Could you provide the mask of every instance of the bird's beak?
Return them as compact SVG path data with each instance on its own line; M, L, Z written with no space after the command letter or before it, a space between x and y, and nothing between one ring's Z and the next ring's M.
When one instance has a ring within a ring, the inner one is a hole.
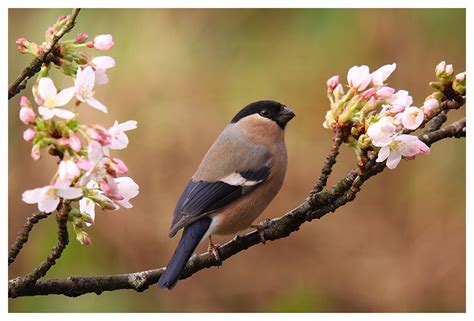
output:
M280 111L278 115L278 122L284 124L285 124L295 117L295 116L294 112L290 109L288 107L284 106L283 110Z

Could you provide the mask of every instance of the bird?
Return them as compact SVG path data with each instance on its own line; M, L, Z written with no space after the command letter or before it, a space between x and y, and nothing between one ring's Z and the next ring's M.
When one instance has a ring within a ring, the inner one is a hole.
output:
M168 237L174 237L179 230L183 228L183 233L175 251L158 282L158 287L172 289L180 278L186 264L200 242L209 237L209 249L219 261L219 251L212 241L211 235L232 235L253 226L262 232L262 225L252 225L253 221L259 216L279 192L285 177L287 165L287 152L284 135L287 123L296 116L294 112L284 104L270 100L260 100L247 105L236 114L215 141L205 155L194 174L185 187L177 203Z

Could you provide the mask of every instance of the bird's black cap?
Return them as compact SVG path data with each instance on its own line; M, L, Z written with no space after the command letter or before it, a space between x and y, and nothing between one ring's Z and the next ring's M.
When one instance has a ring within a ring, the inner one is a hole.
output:
M286 125L295 115L288 107L278 102L270 100L261 100L248 105L242 109L232 118L231 123L237 123L240 119L254 114L258 114L263 117L268 118L274 121L283 129L284 129Z

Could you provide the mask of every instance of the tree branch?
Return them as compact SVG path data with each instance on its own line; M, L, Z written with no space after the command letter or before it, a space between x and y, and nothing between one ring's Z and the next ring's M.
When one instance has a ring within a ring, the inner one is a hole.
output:
M22 277L19 277L9 281L9 292L13 294L22 289L28 288L34 285L37 280L46 275L50 268L55 264L57 259L59 259L63 251L66 247L68 243L68 231L67 229L68 215L71 208L69 201L62 200L58 207L56 218L58 229L58 244L52 248L51 252L45 261L44 261L30 273Z
M27 218L26 222L18 234L14 243L10 248L8 256L8 263L9 265L14 262L17 256L23 247L25 243L27 243L29 237L29 233L30 233L34 225L42 219L47 218L51 213L38 212Z
M62 28L58 32L53 38L52 41L47 43L44 48L44 53L34 58L26 68L21 72L17 78L13 83L9 85L8 90L8 99L10 99L16 95L22 90L25 89L28 80L32 78L35 74L39 72L43 63L48 62L48 57L50 53L59 40L68 32L75 26L76 20L80 10L80 8L74 8L68 20Z
M331 188L308 196L303 203L296 208L281 217L270 220L264 231L265 240L271 241L286 237L298 230L303 223L320 218L353 200L365 181L381 172L386 168L384 163L375 163L376 152L371 152L368 157L368 161L364 169L359 168L351 170L348 174ZM150 285L156 284L165 268L126 274L95 276L73 276L61 279L39 280L29 286L17 287L15 281L16 279L9 281L9 297L59 294L74 297L89 293L100 294L105 291L112 291L122 289L132 289L139 292L146 290ZM193 255L187 265L181 278L184 279L205 268L219 266L222 262L236 254L262 242L257 230L242 236L237 236L225 244L219 247L220 262L209 252ZM450 137L461 137L465 135L465 118L450 125L428 134L424 134L419 138L430 145L437 141ZM335 162L335 155L333 160L327 161L325 166L332 168L332 165L326 165ZM333 147L337 145L337 142L333 142Z

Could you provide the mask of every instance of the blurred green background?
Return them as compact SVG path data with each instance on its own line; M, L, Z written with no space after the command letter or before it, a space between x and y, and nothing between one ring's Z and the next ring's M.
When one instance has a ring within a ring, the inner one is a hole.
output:
M75 33L113 34L116 46L108 53L116 59L118 65L109 72L110 84L97 88L96 97L109 107L109 115L81 106L81 119L87 123L97 122L109 126L116 120L136 119L139 128L131 133L129 149L116 153L129 167L130 175L139 183L141 192L132 209L97 213L95 226L89 229L94 244L88 247L80 246L71 231L71 241L62 258L48 273L48 277L121 273L161 267L166 264L178 240L167 238L173 208L182 189L212 142L235 113L246 104L259 99L274 99L290 105L297 115L287 129L289 164L286 180L280 193L260 218L280 216L303 200L317 178L331 140L331 132L321 127L327 107L325 80L334 74L340 74L343 81L351 65L369 64L371 71L383 64L395 62L399 66L388 82L392 87L410 90L418 107L431 92L428 82L434 79L434 67L441 59L454 64L456 73L465 70L465 9L361 10L322 9L228 10L119 10L83 9L69 40ZM101 311L118 312L272 312L295 311L318 312L390 311L397 312L438 311L465 312L465 141L452 139L436 143L429 157L418 157L416 161L402 162L396 170L387 170L367 183L355 201L318 221L307 224L288 238L254 247L233 257L218 268L207 269L180 283L173 291L151 288L143 293L124 291L68 298L62 296L30 297L9 300L9 311L72 312ZM47 184L55 169L55 161L46 155L37 163L29 157L31 145L22 140L23 125L18 119L19 95L9 102L9 241L10 245L25 220L36 208L20 201L23 190ZM45 29L61 15L70 13L68 9L9 9L9 81L13 80L32 57L16 53L15 40L21 36L41 43ZM51 217L35 228L26 247L9 270L10 278L30 272L49 252L56 239L55 220ZM344 147L330 184L345 175L356 162L352 151ZM54 78L65 87L71 83L57 73ZM450 120L462 117L464 110L450 113ZM23 94L31 96L31 80ZM200 244L199 251L205 250L206 244ZM227 238L216 238L221 244Z

